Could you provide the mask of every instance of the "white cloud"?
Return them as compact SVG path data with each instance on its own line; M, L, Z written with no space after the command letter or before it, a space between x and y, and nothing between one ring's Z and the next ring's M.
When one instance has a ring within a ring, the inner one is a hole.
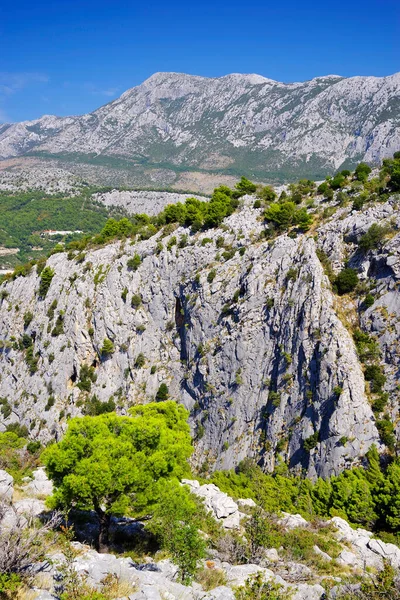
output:
M0 72L0 94L7 96L11 95L23 89L33 83L47 83L49 80L48 76L42 73L32 72L23 72L19 73L5 72Z

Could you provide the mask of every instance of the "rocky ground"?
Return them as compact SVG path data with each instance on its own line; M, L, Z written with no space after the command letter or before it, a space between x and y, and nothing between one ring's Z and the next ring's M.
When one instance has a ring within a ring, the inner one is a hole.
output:
M323 528L330 527L332 531L332 539L339 543L341 548L334 558L314 544L315 561L319 563L319 569L307 563L289 561L282 556L280 548L266 548L263 559L256 564L231 564L217 551L213 550L203 565L203 571L218 572L220 581L225 582L206 592L198 582L185 586L177 581L177 567L167 558L160 559L149 557L140 562L124 555L100 554L85 543L72 542L68 551L57 548L50 551L44 561L31 566L30 600L56 600L61 592L66 570L78 573L89 586L100 588L106 577L115 578L125 599L134 600L234 600L236 589L257 573L261 574L263 581L272 581L281 585L283 591L292 592L291 600L319 600L337 598L348 589L348 581L354 580L350 588L354 591L360 586L355 576L381 570L385 560L396 569L400 569L400 549L396 546L374 538L372 533L363 529L354 529L343 519L335 517L323 524ZM30 478L26 478L23 486L14 490L13 479L4 471L0 471L0 498L8 503L9 509L0 521L0 534L13 526L16 515L24 516L23 526L28 529L33 526L33 520L46 512L44 500L52 491L52 484L48 480L43 469L39 467ZM211 484L201 485L195 480L181 482L203 500L207 509L226 530L243 534L242 524L255 504L251 499L234 500ZM316 527L300 516L281 513L280 524L284 530L309 529L313 531ZM327 571L327 575L320 575L321 560ZM334 566L334 575L329 574L329 565Z

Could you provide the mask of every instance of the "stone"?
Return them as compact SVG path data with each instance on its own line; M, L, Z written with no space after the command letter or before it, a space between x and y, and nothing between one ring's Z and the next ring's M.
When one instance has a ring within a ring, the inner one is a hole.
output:
M264 580L267 581L274 578L274 573L270 570L259 566L254 564L246 564L240 565L230 566L226 571L227 578L229 585L236 586L243 586L250 577L258 573L262 573Z
M296 586L295 592L291 598L291 600L321 600L325 597L326 591L321 585L317 584L313 585L301 583Z
M198 485L200 484L197 480L190 480L184 479L181 483L189 486L191 492L203 499L206 509L213 513L214 517L221 522L225 529L240 529L240 520L243 514L239 512L237 503L230 497L213 484Z
M322 558L327 561L330 562L332 561L332 557L328 556L330 555L320 549L317 545L314 545L313 548L314 552Z
M295 514L293 515L282 511L283 516L284 517L278 520L279 524L288 529L293 529L301 527L308 527L308 522L299 514Z
M44 467L40 467L33 472L33 479L26 485L25 489L29 494L38 497L43 497L51 495L53 492L53 484L51 480L49 480L45 471Z
M256 504L254 500L250 498L245 498L247 499L239 499L237 500L237 504L240 506L251 508L257 507L256 506Z
M272 549L267 549L264 551L264 555L266 559L270 562L274 563L279 562L280 558L278 552L275 548L270 548Z
M0 470L0 500L4 501L7 503L11 503L13 496L14 487L13 489L14 482L13 477L8 473L4 470Z

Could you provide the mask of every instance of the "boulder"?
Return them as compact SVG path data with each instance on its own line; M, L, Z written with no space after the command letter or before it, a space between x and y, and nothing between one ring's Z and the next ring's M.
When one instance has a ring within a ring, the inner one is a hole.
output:
M40 467L33 472L33 479L25 486L25 490L31 495L38 497L43 497L51 495L53 492L53 483L48 478L44 468Z
M2 500L8 503L11 503L13 496L13 487L14 481L12 476L4 470L0 470L0 501Z
M368 548L380 556L384 559L389 561L392 566L397 569L400 569L400 549L396 545L388 543L384 543L382 540L373 539L368 542Z
M197 480L191 480L183 479L182 484L189 486L191 492L204 500L204 505L226 529L240 529L240 520L243 514L239 512L238 505L233 499L213 484L200 485Z
M314 585L307 584L299 584L296 586L294 594L291 596L291 600L320 600L325 597L326 591L322 586L318 584Z
M288 529L294 529L300 527L308 527L308 522L299 514L295 514L293 515L282 511L283 518L279 519L278 523Z

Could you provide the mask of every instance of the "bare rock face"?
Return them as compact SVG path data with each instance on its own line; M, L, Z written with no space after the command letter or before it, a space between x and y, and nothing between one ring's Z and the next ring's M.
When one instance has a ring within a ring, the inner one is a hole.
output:
M190 168L202 171L243 172L243 165L263 178L281 173L316 178L322 171L338 169L344 163L353 165L361 160L376 162L398 150L400 143L399 113L400 73L385 78L325 76L301 83L285 84L256 75L232 74L219 78L206 78L177 73L156 73L142 84L127 91L119 98L91 113L77 117L45 116L35 121L0 125L0 158L20 156L30 153L41 153L61 158L67 155L79 163L79 155L86 155L87 161L97 164L93 156L110 157L107 163L140 170L142 164L148 165L148 175L155 169L171 174ZM168 175L163 178L164 184L168 182Z
M100 402L112 400L120 414L127 414L130 405L153 400L162 382L168 385L169 395L188 407L195 444L194 461L209 468L231 468L247 457L254 457L268 471L283 459L294 472L306 471L310 477L333 475L360 462L372 443L383 450L368 397L362 368L340 298L335 296L318 256L321 249L329 255L337 272L348 258L360 274L360 278L376 288L374 305L360 313L361 326L374 335L382 351L380 360L387 377L390 410L395 417L399 409L396 376L400 363L397 341L399 333L400 307L397 282L400 272L399 204L395 196L383 204L372 205L359 213L343 208L315 231L293 237L283 234L268 242L263 236L262 210L252 208L254 199L245 197L243 207L224 221L222 228L194 234L183 228L132 244L130 240L91 250L77 261L60 252L46 262L55 272L45 299L39 297L40 277L34 272L1 285L0 328L0 397L7 398L12 411L6 420L0 414L0 428L15 421L27 426L33 438L45 442L63 435L67 416L80 415L94 394ZM373 222L392 223L393 235L383 248L362 255L355 250L357 241ZM138 253L142 261L136 271L128 266L128 260ZM112 341L112 352L102 353L104 339ZM28 326L24 327L25 314L33 314ZM29 354L23 345L32 341ZM356 315L358 306L349 306Z

